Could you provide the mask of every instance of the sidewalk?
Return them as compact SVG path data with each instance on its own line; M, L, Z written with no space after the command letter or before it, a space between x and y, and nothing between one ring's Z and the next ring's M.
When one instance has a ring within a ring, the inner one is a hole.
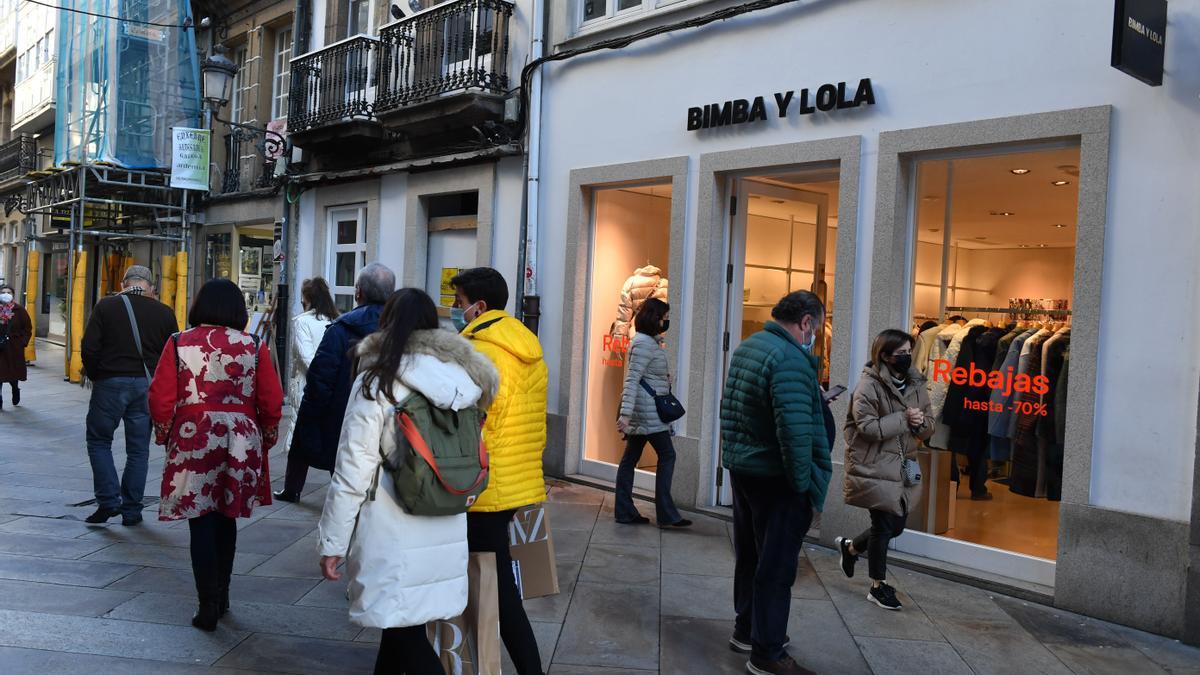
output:
M230 614L212 635L189 626L195 603L185 523L159 523L154 504L141 527L89 526L81 521L93 510L91 476L83 440L88 391L62 381L62 350L39 342L39 361L23 391L23 406L0 411L0 670L6 673L74 673L105 670L122 673L370 673L379 632L350 626L345 613L345 584L321 581L317 564L315 528L324 498L328 475L312 471L302 503L263 507L241 524ZM561 595L527 602L549 674L555 675L743 673L745 659L727 650L731 621L733 559L729 524L697 514L693 530L662 532L650 526L619 526L612 521L612 494L556 480L551 486L549 512L558 560ZM892 571L905 611L889 613L866 602L863 578L845 579L831 550L807 546L793 594L790 651L801 664L823 673L1200 673L1200 651L1174 641L902 569ZM161 449L152 447L147 496L156 497L163 464ZM278 447L271 457L272 475L280 482L285 461ZM119 436L113 447L121 467L123 441Z

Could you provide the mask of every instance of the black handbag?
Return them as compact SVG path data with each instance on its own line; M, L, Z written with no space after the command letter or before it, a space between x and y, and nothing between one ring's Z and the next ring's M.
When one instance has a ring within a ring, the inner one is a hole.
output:
M653 397L658 415L662 422L669 424L681 418L686 412L680 401L669 390L667 395L658 395L655 390L642 379L640 382L641 386Z

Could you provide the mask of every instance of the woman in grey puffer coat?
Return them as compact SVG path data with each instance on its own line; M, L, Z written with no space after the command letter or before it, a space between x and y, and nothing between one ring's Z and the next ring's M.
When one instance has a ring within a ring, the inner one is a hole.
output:
M627 368L617 429L626 436L627 444L617 472L614 516L618 523L643 524L650 521L641 515L633 504L632 493L635 470L647 440L659 456L656 471L656 514L659 527L686 527L692 524L680 515L670 493L676 455L673 447L671 426L660 419L653 395L663 395L670 391L670 378L668 362L661 335L667 330L669 323L669 306L660 300L651 297L644 302L634 320L636 334L630 343Z

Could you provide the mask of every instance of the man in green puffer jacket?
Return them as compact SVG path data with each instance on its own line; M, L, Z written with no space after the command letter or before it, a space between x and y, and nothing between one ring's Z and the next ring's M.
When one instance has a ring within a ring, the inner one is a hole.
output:
M815 511L821 511L832 470L821 388L818 379L818 359L810 352L824 321L824 307L816 295L800 290L783 297L772 310L773 321L741 343L732 356L721 402L723 465L730 473L733 494L735 567L735 629L729 643L735 651L750 653L749 672L757 674L808 673L785 652L791 595L803 541Z

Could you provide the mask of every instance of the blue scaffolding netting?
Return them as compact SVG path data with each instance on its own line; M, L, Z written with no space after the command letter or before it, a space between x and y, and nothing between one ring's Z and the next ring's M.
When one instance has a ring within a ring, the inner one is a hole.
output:
M171 167L171 127L198 127L201 122L201 100L198 60L189 4L186 0L59 0L57 39L55 159L57 164L105 162L131 169L161 169Z

